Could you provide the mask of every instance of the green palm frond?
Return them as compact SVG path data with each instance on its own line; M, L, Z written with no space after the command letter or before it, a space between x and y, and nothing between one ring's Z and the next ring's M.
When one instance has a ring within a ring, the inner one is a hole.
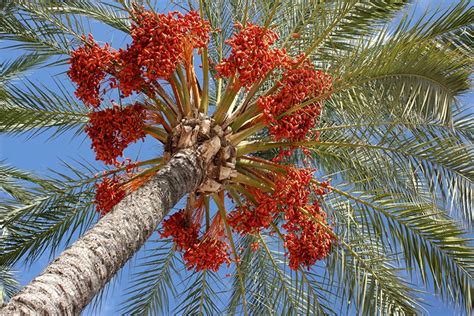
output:
M392 129L399 131L402 128L409 133L417 133L425 139L437 137L453 137L458 138L460 142L473 140L474 119L469 112L469 107L461 105L452 111L452 121L448 124L436 119L429 119L421 118L415 115L402 118L397 115L368 112L369 104L376 105L388 109L397 107L400 105L392 105L396 101L384 100L376 102L376 98L383 97L383 94L373 90L373 95L357 95L350 93L345 95L350 101L346 101L342 98L333 99L326 104L328 106L321 119L321 125L314 130L323 133L327 131L331 133L351 133L364 135L366 129L370 135L374 133L376 129L381 129L385 132L378 133L381 135ZM351 107L359 109L359 113L346 113L343 109L347 105L345 104L352 101Z
M373 190L377 187L390 187L395 188L406 187L416 193L421 186L426 190L432 192L438 203L442 203L442 207L460 215L467 220L469 226L472 222L472 217L470 201L474 176L471 164L474 154L472 145L468 142L461 142L459 137L467 139L473 132L472 118L462 115L454 120L453 129L448 128L436 122L423 124L407 122L372 122L353 124L338 124L320 128L322 144L314 146L315 158L327 172L331 173L346 170L353 175L352 181L373 181Z
M33 68L41 64L46 58L43 56L33 53L29 54L26 54L16 58L16 59L9 61L0 64L0 84L3 86L6 82L18 77L21 74L32 69Z
M241 15L243 6L245 5L245 0L234 0L230 1L220 0L215 1L203 0L202 5L203 12L206 17L214 29L221 29L221 32L212 34L209 49L210 58L217 63L229 53L229 47L224 45L224 41L231 36L234 29L234 21L241 21L242 16Z
M70 29L72 25L80 25L81 21L79 17L84 16L99 21L125 33L129 33L130 27L130 22L128 14L122 10L119 10L116 5L102 1L79 0L75 0L64 2L57 2L53 4L49 1L42 0L33 2L29 1L19 1L19 6L33 16L36 16L62 27L66 27ZM63 16L69 17L64 22Z
M42 183L42 181L30 173L16 168L11 166L7 164L3 161L0 161L0 191L8 195L13 199L19 202L26 202L30 200L34 197L34 193L27 187L38 183Z
M7 265L17 262L21 257L25 263L32 263L45 252L54 253L71 242L76 234L81 234L91 226L96 219L96 214L93 210L93 194L95 178L74 167L69 166L70 170L77 178L73 178L64 174L58 173L56 178L43 180L31 191L34 195L25 202L11 201L2 202L0 228L8 230L8 238L0 238L0 246L3 250L0 258L0 265ZM89 174L94 171L90 170Z
M402 0L398 1L376 0L369 0L363 1L351 0L327 1L310 0L306 1L286 1L278 17L277 24L285 42L291 44L292 49L296 48L301 52L305 52L315 54L319 60L331 61L340 51L351 49L354 45L353 40L369 35L390 21L392 17L410 1ZM292 32L301 35L296 39L291 38Z
M290 272L285 255L280 250L280 244L267 235L258 236L248 235L240 238L238 248L242 249L240 255L240 267L245 286L245 292L248 311L251 315L301 314L320 315L337 315L334 308L337 300L337 295L334 288L324 287L325 281L322 275L323 268L318 266L315 272L300 270L296 272ZM242 308L242 292L240 288L240 280L236 270L234 273L231 294L227 308L229 315L239 314ZM259 248L252 250L251 244L258 244Z
M403 32L410 29L410 33L419 35L426 40L433 40L450 49L464 54L472 59L472 51L474 24L474 9L468 0L462 0L457 3L454 3L451 8L442 13L436 12L423 23L418 23L413 27L410 28L408 20L405 26L399 29L399 33Z
M87 116L88 110L84 105L80 104L66 92L69 90L60 83L56 81L56 90L62 92L56 92L51 88L36 84L30 81L26 81L27 84L25 88L19 88L13 85L8 86L4 96L0 96L0 132L15 135L27 133L32 137L49 129L54 129L53 137L70 130L75 130L76 134L82 132L83 127L89 118Z
M252 243L258 242L257 238L251 235L238 238L236 246L240 249L244 249L240 253L240 266L241 276L244 283L245 293L248 297L245 298L248 305L249 313L254 314L254 306L261 305L269 309L268 305L265 299L269 297L266 293L266 287L264 286L267 275L266 274L267 270L263 269L262 266L256 267L257 264L262 264L259 259L260 252L258 253L253 253L249 250ZM240 285L240 279L236 270L232 279L232 291L227 308L228 314L236 314L238 310L242 310L242 291ZM262 281L259 291L254 291L250 283L253 277L250 275L257 272L260 273L258 279Z
M354 219L354 225L359 225L367 230L384 244L395 250L400 249L404 255L405 263L410 271L417 271L421 277L422 282L427 286L429 280L433 280L440 292L447 300L449 295L453 301L469 310L471 305L470 288L472 287L473 273L474 250L464 232L458 225L443 212L431 204L424 204L420 202L405 201L403 195L385 194L376 195L348 188L334 188L332 193L328 199L328 203L344 221L345 215ZM344 209L351 213L344 215Z
M336 314L331 305L334 301L335 297L328 299L321 287L314 287L310 282L308 277L304 271L294 272L289 272L286 258L283 253L277 247L273 247L268 238L262 237L258 240L261 244L259 249L262 268L268 273L265 281L262 285L266 286L268 292L265 297L267 305L255 304L254 308L255 313L264 312L261 307L270 308L271 314L304 314L319 315ZM253 298L254 302L258 303L261 292L259 292L260 281L255 275L250 281L255 294ZM259 273L258 269L253 273ZM301 279L299 279L299 274L301 274Z
M0 308L15 294L16 294L19 289L19 283L15 277L15 274L10 265L6 265L0 264ZM9 232L6 228L0 228L0 238L8 238ZM16 169L15 172L16 174Z
M259 293L255 287L261 285L254 282L254 292L258 294L253 296L253 301L258 304L254 304L254 309L256 313L263 313L266 311L261 309L264 307L272 312L270 314L277 314L280 312L283 314L298 314L303 313L308 305L306 300L306 295L298 295L298 290L293 280L284 270L288 269L282 267L283 263L285 262L283 253L276 250L271 251L263 238L259 241L262 243L262 250L263 260L261 263L265 265L262 268L268 271L266 282L262 284L267 286L267 293L265 293L270 299L264 304L259 304Z
M0 12L0 39L11 42L11 44L4 47L6 48L30 51L40 55L48 56L68 54L71 46L75 41L68 34L64 33L64 29L59 28L54 25L45 22L41 20L35 20L29 15L20 11L17 6L13 12L4 11Z
M15 6L15 4L11 1L4 1L0 3L0 11L4 12L5 13L10 13L14 10Z
M19 282L15 279L14 274L11 269L6 266L0 266L0 307L2 307L4 303L10 299L14 294L16 294L19 289Z
M206 270L198 272L193 272L182 282L187 283L181 295L178 298L178 305L173 313L187 315L220 315L221 313L220 302L218 293L225 287L222 283L221 276L214 272Z
M245 275L247 299L249 312L256 315L265 314L271 315L286 314L337 315L353 309L362 314L391 313L395 311L409 313L415 313L419 308L419 302L414 298L410 287L396 272L394 260L386 257L386 249L375 241L370 242L369 236L355 236L361 232L354 232L350 234L340 233L346 236L325 265L308 271L289 272L284 254L276 249L273 243L268 243L268 238L260 239L263 245L249 256L247 265L243 264L243 269L247 268ZM238 313L238 306L240 292L237 280L233 282L233 299L230 300L229 311L232 314ZM245 253L242 258L246 259Z
M248 311L251 315L304 314L309 313L313 315L335 314L328 305L318 288L309 287L300 280L295 280L295 273L290 273L283 253L278 250L277 244L267 237L260 238L251 236L246 236L241 238L239 246L244 251L240 254L241 262L241 269L245 285L245 292ZM227 308L230 314L234 315L240 313L242 306L242 294L237 273L235 272L233 277L232 294ZM253 252L249 246L253 243L257 243L261 246Z
M370 44L358 50L352 51L350 55L344 57L345 61L339 68L341 72L335 76L341 78L341 82L335 85L335 100L345 99L343 110L349 113L365 115L378 111L378 115L391 114L401 118L416 116L429 119L435 118L448 123L451 119L451 104L456 101L456 96L467 91L470 87L469 78L470 70L466 68L466 59L458 54L439 47L434 44L420 46L412 39L401 39L395 38L386 40L382 38L374 44ZM370 98L371 94L382 95L392 107L386 108L380 108L371 103L369 108L359 108L364 102L356 102L356 109L349 100L361 97Z
M346 114L368 115L389 113L404 117L411 116L436 117L447 123L451 117L450 108L456 96L467 91L470 85L469 78L469 58L450 48L450 45L439 45L438 38L453 39L453 32L469 32L466 28L472 25L473 19L472 8L466 9L468 4L464 1L445 14L442 19L429 18L427 22L414 23L413 19L403 19L395 32L389 33L375 23L371 23L377 33L354 37L355 41L348 39L355 32L341 32L349 35L339 38L333 28L338 31L339 24L345 21L344 13L350 16L349 20L353 18L351 11L359 6L376 5L370 1L342 1L341 3L327 4L328 8L324 13L329 16L334 15L327 23L330 30L322 31L321 21L312 23L306 21L305 33L314 29L321 34L317 35L315 40L309 36L293 40L300 46L299 51L304 51L315 42L324 43L326 38L328 44L328 55L322 48L314 52L313 57L316 63L324 63L324 68L329 67L336 79L334 100L341 100L338 104ZM353 106L353 99L369 98L376 93L378 102L385 100L391 101L391 108L380 108L371 103L368 108L360 108L360 101L357 107ZM366 15L383 13L375 9L364 10ZM393 3L393 12L402 7L403 3ZM387 5L386 19L391 15ZM316 13L308 19L315 19L319 13ZM357 29L364 30L363 25L358 25ZM342 50L341 45L350 45ZM334 42L342 43L339 47ZM385 19L381 16L379 22Z
M399 129L392 129L393 134L387 133L385 139L381 139L379 143L370 143L364 140L357 140L353 138L348 142L342 141L336 141L335 147L346 147L346 151L367 161L375 166L387 168L390 161L396 166L391 168L394 173L402 171L402 175L410 175L412 188L423 186L437 198L438 203L442 201L447 210L451 209L463 215L469 225L472 221L469 198L471 194L474 176L471 162L474 154L472 145L466 144L459 144L457 138L447 137L441 137L426 139L421 139L420 133L412 136L403 137ZM366 135L371 135L369 130Z
M396 262L394 258L387 257L385 248L381 245L359 230L350 232L350 228L340 236L340 243L343 239L343 244L338 247L328 259L327 272L330 285L338 287L342 298L341 311L355 310L357 314L365 315L388 314L403 314L412 315L419 314L420 307L419 303L415 297L411 286L397 273Z
M131 315L141 314L146 315L158 315L169 314L169 307L172 297L177 295L176 285L173 276L177 269L176 264L177 259L175 250L172 241L166 239L164 240L155 240L151 242L153 245L151 249L146 249L146 255L139 263L136 268L138 271L133 274L133 284L127 289L127 293L121 309L124 314Z

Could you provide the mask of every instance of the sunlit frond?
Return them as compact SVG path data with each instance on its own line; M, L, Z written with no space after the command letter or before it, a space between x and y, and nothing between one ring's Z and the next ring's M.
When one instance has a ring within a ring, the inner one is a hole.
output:
M465 304L466 309L470 309L471 299L468 289L472 287L472 265L474 258L474 252L465 233L443 212L431 204L425 204L421 201L406 201L402 193L389 195L384 194L376 195L348 188L333 188L333 192L328 198L328 204L335 209L339 219L353 218L353 224L362 227L385 245L390 245L391 251L401 250L407 267L411 271L420 273L422 282L427 286L430 279L435 281L436 287L444 297L452 296L452 300L460 305Z
M340 86L335 85L335 100L345 99L343 110L349 113L371 114L375 111L379 111L378 115L393 115L399 118L414 116L430 119L438 119L445 123L449 123L452 117L451 106L456 100L456 96L467 91L469 87L469 70L465 67L467 60L455 52L451 52L431 44L420 46L415 44L412 39L390 39L386 41L380 40L361 49L352 51L351 55L345 56L346 62L339 67L341 82ZM384 102L389 104L386 108L374 107L374 103L350 102L351 99L364 98L370 99L372 94L382 97ZM371 108L360 108L360 106L370 104Z
M471 118L460 113L455 115L452 129L439 122L435 121L423 123L396 121L389 120L385 122L364 119L354 124L339 124L320 128L322 141L332 144L315 146L315 159L321 163L321 167L332 173L344 170L345 176L353 175L352 181L370 181L376 186L371 188L392 186L398 188L406 187L413 192L417 192L419 188L430 191L443 208L466 219L469 226L472 221L471 207L470 203L473 177L471 163L473 156L473 147L469 142L463 143L462 139L470 139L473 129Z
M19 88L13 85L8 86L4 96L1 96L0 107L0 132L16 135L25 133L31 136L37 135L49 129L54 129L53 137L72 129L78 133L82 132L83 125L87 122L87 110L84 106L79 104L72 96L67 93L67 90L61 83L57 82L57 89L62 92L55 92L50 88L27 81L26 88Z
M173 275L177 270L176 263L177 259L174 247L170 240L156 240L151 242L153 246L147 249L145 256L136 267L137 271L133 277L133 284L127 291L123 304L122 311L126 314L140 314L153 315L168 314L171 298L177 295L176 285L173 279Z
M191 273L184 281L186 285L185 288L181 294L181 299L177 299L179 303L174 312L178 314L195 315L208 315L221 314L221 310L218 292L223 288L221 277L213 271L204 270L203 271Z
M19 289L19 282L15 279L14 274L11 269L6 266L0 266L0 307L2 307L4 303L10 299L14 294L16 294Z
M22 73L27 71L39 65L46 59L44 56L39 55L32 53L34 54L27 54L19 57L15 59L0 65L0 83L4 86L5 82L19 77L18 76Z
M339 240L342 244L334 250L333 255L329 257L327 271L330 285L338 287L339 293L342 298L342 311L354 310L361 314L419 314L420 305L413 292L412 287L397 273L396 262L393 258L388 257L385 248L360 230L356 231L352 228L347 227L347 231L342 232Z
M42 183L42 181L30 173L16 168L4 163L2 160L0 163L0 191L10 196L11 198L20 202L25 202L30 200L34 195L28 187L38 183Z
M72 34L64 33L64 29L58 28L57 26L46 23L40 20L33 20L30 15L20 12L19 8L15 6L13 11L0 11L0 32L2 40L9 41L10 45L2 48L21 49L33 52L39 55L48 56L68 54L70 47L74 42L70 37Z
M46 20L59 25L61 24L68 27L72 25L80 23L79 16L85 16L103 23L123 32L127 33L129 32L130 22L127 13L123 10L118 9L117 5L109 3L105 1L74 0L72 1L51 3L50 1L40 1L36 2L26 1L19 1L21 8L33 15L41 17ZM62 16L67 16L70 18L65 21L59 18Z
M0 210L1 214L0 226L8 231L8 238L0 238L0 245L2 252L0 257L0 264L5 265L15 263L21 258L27 263L31 263L45 252L54 253L71 242L76 234L81 234L96 221L96 215L93 209L93 192L95 179L91 173L69 166L77 178L73 178L64 174L58 173L56 178L43 180L31 190L31 195L26 202L7 201Z

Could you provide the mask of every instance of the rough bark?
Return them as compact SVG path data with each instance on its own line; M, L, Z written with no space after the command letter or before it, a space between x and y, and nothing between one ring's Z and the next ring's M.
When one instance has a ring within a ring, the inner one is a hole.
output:
M78 315L82 310L143 244L154 231L169 209L175 205L184 195L196 189L203 181L205 167L198 150L186 149L177 153L161 171L143 186L120 202L113 211L102 218L96 225L51 263L41 275L36 278L18 294L0 311L0 315Z

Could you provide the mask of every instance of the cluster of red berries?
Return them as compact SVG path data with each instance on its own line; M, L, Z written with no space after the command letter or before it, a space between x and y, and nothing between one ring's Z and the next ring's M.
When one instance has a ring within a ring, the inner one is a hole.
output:
M114 176L115 177L110 178L105 176L101 183L96 183L96 196L95 198L96 210L103 216L112 210L112 208L122 200L125 196L126 192L122 187L118 178Z
M118 105L114 104L112 108L89 113L89 122L85 128L86 132L92 141L92 146L96 154L96 159L104 161L107 164L115 164L117 157L122 155L124 149L130 144L145 137L144 125L145 115L145 110L142 105L136 104L122 108Z
M116 65L114 75L110 80L110 88L119 88L122 97L128 97L134 92L143 91L147 93L153 93L153 86L142 77L142 72L138 64L138 56L139 52L135 50L130 50L127 44L127 49L121 49L114 55L116 56L115 61Z
M180 210L169 217L167 220L163 221L163 230L161 234L162 238L172 237L174 242L176 245L178 250L186 250L192 247L198 238L200 226L198 223L194 223L191 214L185 212L185 210Z
M301 266L309 267L313 265L319 260L323 259L328 255L334 240L333 236L330 232L326 220L326 214L321 209L317 203L305 206L305 210L311 217L307 215L298 217L298 220L288 220L285 226L288 232L285 236L285 247L287 248L289 260L289 265L291 269L296 270Z
M297 270L301 266L311 266L318 260L324 259L328 255L333 239L329 227L326 222L326 215L317 202L309 205L309 197L311 193L311 182L313 171L309 169L302 169L288 168L286 176L278 176L275 182L275 188L273 193L265 193L257 189L253 192L257 203L251 207L251 203L238 207L228 214L228 221L234 230L242 234L255 233L269 226L279 213L283 213L286 222L282 227L286 230L285 241L291 269ZM324 188L315 188L312 193L323 195L328 191ZM311 219L303 210L310 214Z
M272 95L260 97L257 102L264 115L264 120L275 140L281 140L300 141L306 138L310 130L315 124L320 114L322 101L332 89L332 78L323 72L315 69L314 65L302 55L294 59L290 58L284 50L272 48L272 46L278 38L277 34L267 28L249 23L245 27L240 24L235 24L239 32L225 42L231 47L230 56L222 60L215 68L218 76L227 78L236 76L236 88L244 87L248 89L255 83L263 79L274 69L278 68L284 71L283 77L279 84L280 88L278 92ZM292 108L304 102L309 102L303 108L294 110L291 114ZM321 100L310 101L321 96Z
M125 180L132 178L138 169L138 165L130 160L128 157L123 161L114 163L115 168L117 168L113 173L113 177L108 177L106 172L104 172L102 182L96 182L96 194L95 198L96 210L98 212L103 216L112 210L114 206L118 204L126 195L126 191L124 185ZM118 174L118 171L124 171L124 173Z
M229 264L230 262L228 250L229 247L227 243L220 239L205 235L202 239L197 241L193 246L185 251L183 257L186 263L186 267L190 270L193 269L196 271L207 270L218 271L222 264L226 263Z
M125 167L117 161L127 146L145 137L147 111L143 105L137 104L123 107L113 103L112 107L100 111L101 97L107 90L100 87L105 83L120 90L120 99L142 91L150 96L161 91L160 80L172 81L173 73L183 64L188 72L195 51L205 48L209 42L210 24L193 11L186 14L175 12L160 14L141 9L132 11L131 42L125 49L113 50L107 43L102 47L95 43L93 37L84 38L85 45L72 52L68 74L77 87L75 95L92 109L85 130L91 140L97 159L125 170L128 177L136 166L128 161ZM217 76L223 78L234 78L232 89L249 88L271 75L276 68L281 78L274 93L258 98L257 105L263 112L263 120L275 140L301 141L306 138L320 115L322 102L332 90L332 78L315 68L302 54L294 59L288 56L285 50L272 47L278 39L277 34L268 28L248 23L244 25L236 24L237 33L225 42L231 47L230 55L215 66ZM284 215L284 239L291 268L296 270L303 266L310 266L327 255L333 241L332 232L326 222L326 215L317 202L309 203L310 194L323 195L327 193L327 183L317 188L311 186L313 170L288 168L286 173L271 179L275 184L273 193L268 193L258 189L247 188L256 201L236 207L226 218L234 231L243 234L254 234L269 227L278 216ZM201 235L200 215L193 217L192 210L181 210L163 222L162 237L171 237L182 254L188 269L217 271L223 263L229 264L229 246L224 237L222 218L218 213L209 228ZM127 177L115 176L103 178L102 182L96 184L96 210L103 216L125 197L125 187L120 182ZM291 154L296 147L281 151L275 162ZM251 249L256 250L259 244L252 244ZM303 103L305 107L293 109Z
M286 223L282 226L287 232L285 239L285 243L289 260L289 265L291 269L296 270L301 266L309 267L328 255L334 239L332 233L331 228L327 225L325 212L322 210L317 201L312 204L308 204L311 191L311 182L313 170L308 169L289 169L286 179L288 181L277 181L275 189L276 198L287 203L283 206ZM313 189L314 194L323 195L327 193L327 185L325 182L322 187Z
M86 41L85 45L72 52L71 58L69 62L71 65L68 74L72 81L77 84L77 88L75 92L76 96L87 105L95 108L100 105L100 85L106 76L107 72L109 69L113 54L110 50L109 43L102 47L95 43L91 34L87 39L83 36L84 41Z
M189 49L191 55L193 49L205 47L209 40L210 27L208 22L201 18L197 12L193 11L185 15L175 12L167 14L158 14L141 9L133 11L134 21L131 28L132 43L126 50L112 51L107 43L103 48L95 43L91 34L83 46L72 52L68 74L73 82L77 83L76 95L87 105L97 109L100 105L100 87L105 78L109 74L110 88L118 87L121 93L120 97L126 97L135 92L145 91L150 94L153 92L153 84L159 79L168 79L181 61L185 58L185 49ZM145 137L144 126L145 112L143 107L136 105L123 108L114 105L111 109L89 113L90 122L86 127L86 132L92 140L92 146L96 153L96 158L112 165L129 144Z
M263 96L258 99L258 106L263 111L264 119L269 129L269 131L275 140L280 140L284 139L292 141L300 141L305 139L310 129L314 126L321 111L321 100L310 101L326 94L331 90L332 80L330 76L318 70L314 70L314 65L309 61L306 60L303 64L297 68L287 70L279 84L280 88L278 92L269 96ZM294 107L305 102L309 102L303 108L293 110Z
M278 35L270 29L249 23L245 27L238 23L234 26L240 31L225 42L233 49L229 57L222 60L219 64L215 66L218 76L227 78L238 75L238 87L249 87L256 82L264 78L270 71L279 66L286 60L287 56L284 50L270 48L278 38Z
M248 204L238 205L234 210L229 213L227 220L230 226L236 231L243 235L250 233L256 233L264 228L268 228L273 220L275 215L278 213L278 202L269 194L257 189L248 188L250 195L251 193L258 203L255 207Z
M177 249L183 252L183 257L186 263L187 269L194 269L198 271L206 269L217 271L223 263L230 263L228 251L229 246L226 242L222 240L223 234L223 227L221 222L217 220L213 222L208 232L200 239L199 234L200 224L193 221L191 214L184 210L180 210L171 216L163 222L163 231L160 237L172 237ZM219 218L218 214L215 219Z
M153 89L153 84L160 79L168 79L177 67L186 57L192 56L192 50L202 48L208 44L210 28L209 22L201 18L197 12L192 11L185 15L178 12L173 12L166 14L158 14L141 9L133 12L134 18L131 29L132 43L124 50L112 51L107 43L103 48L96 44L90 34L85 45L72 52L72 56L69 62L71 64L68 74L73 82L77 83L76 96L89 106L98 107L100 103L100 86L107 74L111 76L110 81L111 87L119 87L123 98L135 92L140 92L144 90L150 94Z
M197 12L193 11L185 15L178 12L171 12L167 14L158 14L148 11L141 10L134 13L134 22L131 29L132 43L128 50L128 54L122 54L131 59L136 73L142 71L144 76L151 81L155 81L159 79L169 79L171 75L177 67L179 62L183 61L186 46L190 46L191 49L204 47L208 44L210 27L209 23L201 18ZM128 60L123 60L126 66ZM124 89L123 84L120 88Z

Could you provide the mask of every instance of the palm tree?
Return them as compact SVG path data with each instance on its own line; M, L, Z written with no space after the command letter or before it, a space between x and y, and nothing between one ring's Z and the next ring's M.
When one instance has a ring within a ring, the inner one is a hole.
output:
M179 270L180 248L175 238L149 241L150 253L141 260L121 310L125 313L166 314L170 299L181 289L184 294L174 312L186 314L337 314L355 312L362 314L418 314L424 310L417 285L432 290L468 315L472 309L473 268L474 254L469 237L472 227L473 133L474 119L459 98L470 90L473 8L464 0L443 11L419 18L407 16L393 21L410 1L228 0L206 1L173 1L182 12L195 9L211 24L210 45L200 49L200 55L188 55L190 59L202 59L202 74L194 75L185 61L165 88L155 87L154 94L142 86L135 100L156 115L154 123L145 127L146 132L165 145L165 155L127 167L122 164L101 174L94 165L66 163L72 175L55 172L46 180L6 165L0 165L1 189L8 195L1 204L0 272L8 300L14 289L9 270L17 263L32 264L43 252L61 250L79 235L79 239L48 266L45 271L11 299L0 314L31 313L78 314L146 242L178 200L187 195L187 210L199 209L205 228L222 227L233 259L230 286L222 294L222 273L207 269ZM0 68L0 130L6 134L37 134L43 130L54 129L54 139L67 131L91 131L89 108L73 96L73 90L59 80L57 89L24 79L21 86L10 80L39 65L62 66L83 47L85 52L99 47L83 36L88 21L99 21L120 32L129 33L134 7L131 0L101 1L76 0L54 3L47 1L18 1L1 3L0 37L26 54ZM322 112L311 132L320 134L317 140L283 138L276 141L271 128L255 118L263 116L255 103L282 88L274 83L285 80L285 69L266 72L266 77L241 89L234 89L237 75L223 76L214 68L232 53L224 41L235 34L234 22L258 24L263 32L275 32L279 37L273 47L284 48L290 57L305 53L309 64L333 77L332 89L294 105L277 119L304 111L326 99ZM318 168L318 177L310 180L317 187L331 190L323 196L314 196L331 223L301 207L304 218L330 237L333 249L325 259L307 269L300 266L288 267L289 258L282 247L286 232L279 227L285 219L279 214L265 228L242 235L234 233L240 230L228 223L227 208L232 208L223 195L222 188L234 199L237 211L247 202L258 207L255 196L275 196L280 177L290 175L283 163L272 162L281 148L293 148L283 162L294 166ZM128 194L98 221L93 202L95 183L113 185L110 179L121 171ZM233 126L231 135L224 129L208 131L204 124ZM193 127L197 125L202 141L190 141ZM185 276L185 283L175 284L177 274ZM210 109L215 123L202 115ZM217 169L223 178L209 176ZM87 101L94 94L78 95ZM148 0L147 8L159 8ZM220 303L215 300L218 296L226 298Z

